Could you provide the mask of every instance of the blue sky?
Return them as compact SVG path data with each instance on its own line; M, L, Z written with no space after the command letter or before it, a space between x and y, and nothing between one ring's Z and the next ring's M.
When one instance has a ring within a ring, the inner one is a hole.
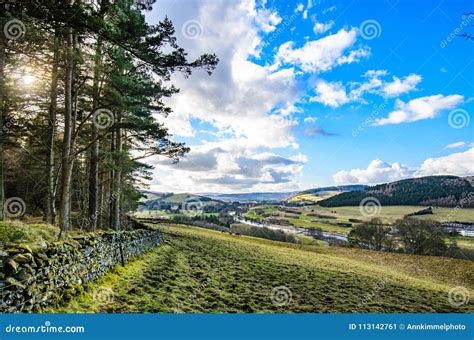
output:
M221 61L212 77L196 71L188 80L177 74L172 80L182 91L167 102L174 111L168 118L159 117L169 128L176 140L185 141L191 148L191 153L176 166L162 157L150 160L156 167L152 189L161 191L214 192L289 191L335 184L374 184L410 177L441 174L474 175L474 130L470 115L474 110L474 83L473 42L454 36L466 32L473 32L474 16L464 16L473 6L467 1L310 1L279 1L159 0L147 17L152 24L168 15L174 23L179 44L187 50L191 58L206 52L216 53Z

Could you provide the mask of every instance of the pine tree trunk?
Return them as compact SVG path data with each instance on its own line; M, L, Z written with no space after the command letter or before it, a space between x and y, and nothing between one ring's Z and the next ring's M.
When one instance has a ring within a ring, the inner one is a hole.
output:
M113 168L110 172L109 177L109 209L108 224L108 228L113 228L114 226L114 218L115 204L115 200L114 198L116 194L115 181L115 171ZM115 136L117 132L113 130L112 132L111 141L111 148L110 146L111 155L115 156L116 149L115 146L116 140Z
M5 103L4 98L5 92L4 67L5 63L6 47L6 42L5 35L0 32L0 220L4 220L4 204L5 200L4 189L4 171L3 148L3 126L3 120L5 112ZM3 16L0 20L0 24L3 24Z
M56 220L56 206L55 202L56 198L55 181L55 149L56 121L57 101L59 53L58 49L57 42L55 39L54 46L53 62L51 76L50 101L49 108L48 135L47 166L47 182L48 188L46 200L45 219L47 223L55 224Z
M89 178L89 208L88 206L89 213L89 230L94 232L97 228L98 192L98 179L99 147L99 142L97 139L91 147ZM99 105L99 79L100 63L101 43L101 39L98 37L95 54L93 88L93 106L92 110L95 111ZM92 139L95 140L98 136L98 129L96 125L92 123Z
M122 166L121 162L122 160L122 131L119 127L116 132L115 141L115 169L114 184L115 194L114 198L113 225L114 230L120 230L120 223L121 225L120 216L120 211L121 201L120 203L121 195L121 176L122 170L121 172ZM120 123L121 118L119 112L117 119L117 123Z
M72 173L71 154L73 126L72 88L73 68L73 42L74 40L72 28L67 28L67 38L65 77L65 95L64 132L63 141L62 158L61 181L60 185L61 189L60 204L60 226L61 234L67 232L70 228L70 219L71 195L70 191L71 187L71 179Z
M98 227L99 229L103 229L103 211L105 207L105 202L104 198L105 194L105 176L104 172L101 172L99 177L100 185L99 187L100 191L98 197L99 197L98 206L101 207L98 214Z

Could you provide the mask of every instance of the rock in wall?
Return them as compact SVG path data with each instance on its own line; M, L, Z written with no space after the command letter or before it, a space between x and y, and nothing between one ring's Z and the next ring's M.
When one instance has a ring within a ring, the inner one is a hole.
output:
M114 266L121 263L120 244L122 244L124 261L128 260L160 245L163 237L159 231L139 229L131 231L116 232L108 231L74 237L62 242L43 243L31 245L8 245L0 249L0 313L31 312L38 312L44 307L54 305L82 290L82 283L94 281L106 273Z

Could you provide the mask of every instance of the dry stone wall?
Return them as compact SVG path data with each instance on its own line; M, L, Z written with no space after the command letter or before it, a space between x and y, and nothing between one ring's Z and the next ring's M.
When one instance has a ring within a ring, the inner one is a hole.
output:
M122 253L125 261L130 259L160 245L163 237L159 231L140 229L131 231L115 232L102 232L74 237L66 241L49 243L44 242L32 245L7 245L0 248L0 309L0 313L31 312L39 312L45 307L57 304L72 297L82 290L82 284L96 280L122 261L120 246L122 244Z

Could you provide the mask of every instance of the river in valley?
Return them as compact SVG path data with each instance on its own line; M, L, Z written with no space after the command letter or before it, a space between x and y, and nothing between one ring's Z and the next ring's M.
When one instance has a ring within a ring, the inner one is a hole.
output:
M263 224L252 221L247 220L237 216L235 216L234 219L239 222L245 224L255 227L262 228L268 228L268 229L281 231L287 233L298 235L311 236L315 233L311 229L303 228L298 228L290 226L272 225ZM323 231L322 234L323 237L329 239L333 239L347 242L347 237L342 234L334 233Z

